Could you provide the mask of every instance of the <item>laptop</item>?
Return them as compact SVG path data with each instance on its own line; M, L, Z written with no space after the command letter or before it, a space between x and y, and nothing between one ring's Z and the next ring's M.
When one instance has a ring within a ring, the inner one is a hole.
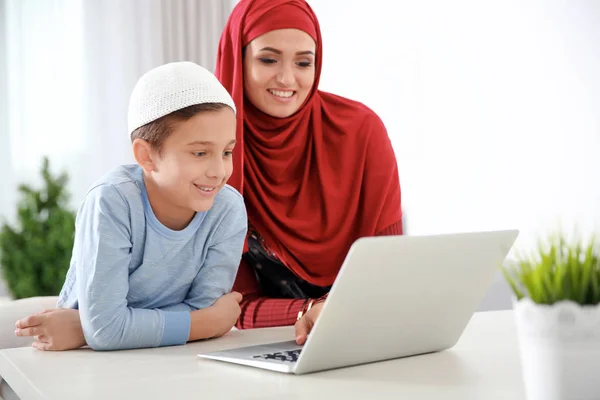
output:
M324 304L321 313L304 345L300 346L293 340L198 354L198 357L297 375L441 351L454 347L487 291L518 236L518 230L475 232L421 236L388 236L360 238L352 245Z

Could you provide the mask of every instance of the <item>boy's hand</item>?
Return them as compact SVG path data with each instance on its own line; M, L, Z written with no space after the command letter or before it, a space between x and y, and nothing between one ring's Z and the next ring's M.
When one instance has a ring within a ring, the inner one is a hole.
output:
M18 336L31 336L35 337L35 342L31 345L40 350L49 350L56 351L76 349L86 345L78 310L70 309L51 309L27 317L16 322L16 327L15 334Z
M237 292L232 292L222 296L210 307L212 316L212 322L216 331L215 337L221 336L230 331L236 323L241 312L240 303L242 299L242 295Z

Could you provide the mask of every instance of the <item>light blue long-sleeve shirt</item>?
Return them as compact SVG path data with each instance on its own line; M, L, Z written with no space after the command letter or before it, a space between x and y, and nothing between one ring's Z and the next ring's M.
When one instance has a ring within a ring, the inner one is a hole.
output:
M247 228L247 217L242 195L226 184L216 196L212 207L207 212L197 213L188 226L180 231L173 231L161 224L152 211L145 188L141 168L136 165L126 165L112 170L90 189L77 215L75 241L69 270L57 304L61 308L78 308L85 338L90 347L97 350L112 350L185 344L189 336L192 311L210 306L221 296L231 291L240 260Z

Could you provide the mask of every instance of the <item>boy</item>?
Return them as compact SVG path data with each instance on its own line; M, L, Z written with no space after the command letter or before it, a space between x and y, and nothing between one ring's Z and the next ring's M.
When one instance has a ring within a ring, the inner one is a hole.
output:
M184 344L188 341L220 336L233 327L240 313L240 293L230 293L237 271L247 230L247 217L242 196L226 183L232 172L232 153L235 144L236 126L235 106L231 97L214 75L198 65L188 62L165 64L148 72L137 82L130 99L128 121L133 153L138 164L116 167L90 189L78 213L72 260L56 309L31 316L17 322L16 335L37 337L33 346L42 350L66 350L87 345L96 350L112 350Z

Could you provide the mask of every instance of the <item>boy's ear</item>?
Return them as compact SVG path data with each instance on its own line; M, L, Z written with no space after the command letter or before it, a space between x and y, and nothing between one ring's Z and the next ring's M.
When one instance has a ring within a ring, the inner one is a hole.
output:
M155 151L149 143L145 140L137 138L132 144L134 157L142 169L147 173L154 171L156 170L154 163Z

